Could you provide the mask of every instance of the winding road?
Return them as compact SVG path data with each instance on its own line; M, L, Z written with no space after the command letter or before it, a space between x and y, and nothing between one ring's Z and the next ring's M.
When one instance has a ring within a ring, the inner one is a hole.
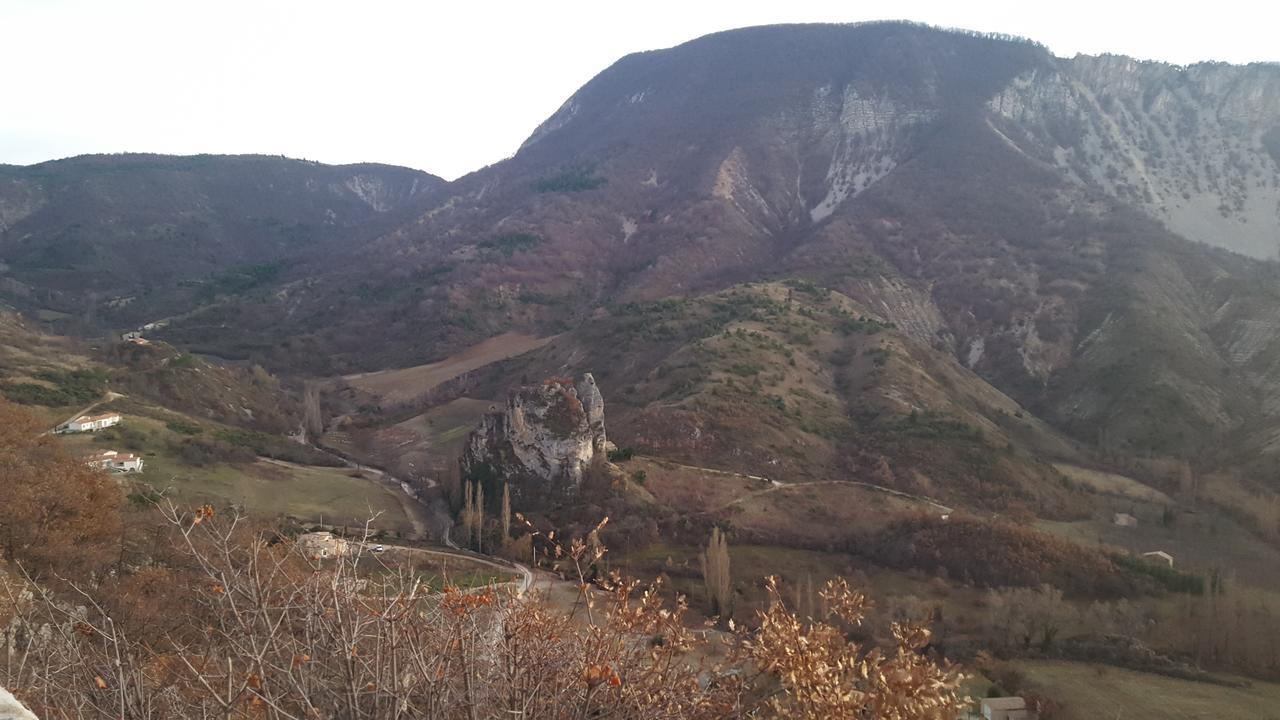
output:
M446 502L442 496L429 503L423 502L412 485L382 469L360 463L326 449L312 444L311 446L341 460L346 466L362 473L372 473L382 483L391 487L414 528L415 540L427 540L438 538L449 549L432 549L399 545L382 545L402 551L468 559L507 572L515 570L521 577L517 591L517 595L524 595L532 586L535 576L530 568L518 562L506 560L460 548L451 537L453 521ZM431 478L422 478L428 489L438 488L438 482Z

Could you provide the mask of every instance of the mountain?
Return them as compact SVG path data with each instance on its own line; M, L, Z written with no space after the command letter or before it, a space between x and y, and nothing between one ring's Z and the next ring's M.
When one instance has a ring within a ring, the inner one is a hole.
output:
M39 310L61 330L126 329L213 304L227 296L265 290L287 281L314 260L358 252L359 244L407 217L405 212L444 181L421 171L374 164L334 166L270 156L171 156L126 154L78 157L23 167L0 165L0 298L27 310Z
M261 209L238 215L275 228L270 242L252 242L232 260L217 254L154 260L169 286L110 296L94 321L170 318L156 334L181 347L291 373L329 375L426 364L509 330L559 338L551 347L581 347L560 360L566 371L593 371L610 398L661 364L629 364L627 373L582 364L600 351L633 346L599 333L639 307L670 301L702 303L754 284L799 283L836 294L854 316L891 328L917 366L926 350L953 375L973 378L1079 446L1126 458L1163 456L1258 474L1280 469L1276 257L1280 243L1280 67L1207 64L1179 67L1109 56L1059 59L1035 42L896 23L753 27L711 35L673 48L626 56L582 87L508 159L444 186L409 171L387 171L385 202L370 204L344 180L356 170L263 159L97 159L66 162L106 169L155 162L253 166ZM3 246L9 284L39 300L75 297L60 252L83 243L73 222L36 234L36 220L75 214L37 205L26 185L10 180ZM148 192L117 203L131 212L110 223L136 258L173 244L138 222ZM156 313L164 293L182 295L179 312ZM263 179L277 161L297 185ZM819 370L832 380L841 372L828 355ZM920 403L894 412L942 412ZM947 391L938 407L965 404ZM306 227L293 242L281 227Z
M331 167L280 158L111 156L0 170L0 298L26 311L25 320L0 312L0 393L41 410L51 425L95 401L130 415L137 432L62 441L136 443L155 479L179 470L179 497L306 517L388 512L388 531L427 533L418 498L431 504L432 532L474 492L456 541L526 559L555 538L588 537L611 548L604 569L658 577L708 612L707 539L718 528L732 543L732 613L742 620L775 602L754 578L774 574L816 615L814 579L836 574L891 598L866 633L888 639L894 620L930 615L940 622L928 652L974 659L999 695L1037 691L984 665L995 657L1101 662L1207 680L1202 668L1275 678L1280 509L1280 66L1204 64L1180 67L1113 56L1058 58L1032 41L896 23L745 28L623 58L578 90L508 159L450 183L415 171L377 166ZM566 454L579 455L573 493L510 494L520 527L503 522L498 477L518 478L530 454L553 475ZM379 468L391 495L371 496L363 466ZM146 325L145 338L103 343L100 335ZM590 420L607 404L609 445ZM35 333L36 323L81 336L78 341Z
M223 304L178 323L170 337L214 352L314 372L364 370L433 360L508 329L554 334L579 327L612 303L695 296L750 281L802 278L839 291L916 341L943 351L1028 407L1085 440L1133 450L1208 449L1220 438L1272 419L1275 349L1270 346L1273 263L1280 241L1276 140L1280 132L1280 68L1202 64L1183 68L1114 57L1059 59L1032 42L893 23L846 26L775 26L718 33L674 48L627 56L589 82L538 128L514 157L448 185L425 213L370 242L361 260L276 296Z

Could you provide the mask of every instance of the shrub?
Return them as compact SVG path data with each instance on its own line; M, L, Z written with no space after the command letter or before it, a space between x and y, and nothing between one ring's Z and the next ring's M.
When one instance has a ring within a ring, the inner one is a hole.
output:
M549 604L539 593L521 598L511 585L432 590L409 561L369 573L356 553L323 561L308 557L273 529L250 530L241 518L222 519L210 505L188 513L167 505L159 545L178 548L171 566L139 568L107 590L86 586L87 607L76 609L41 591L14 612L13 628L58 628L44 642L16 644L17 661L0 664L0 683L19 690L37 713L53 718L61 708L126 708L128 717L334 717L371 720L391 715L478 720L520 715L551 720L602 717L630 720L658 717L676 720L885 717L887 707L901 720L954 717L961 704L959 671L927 655L932 633L917 624L894 625L892 646L873 650L849 640L844 630L862 623L869 602L841 580L822 589L824 616L803 622L787 607L776 578L765 581L771 600L754 634L734 627L722 635L730 652L708 681L702 657L717 641L694 631L683 600L667 603L663 586L610 577L599 590L589 583L606 550L599 543L574 540L566 549L547 536L554 567L572 579L587 619ZM140 607L162 599L164 607L147 613L126 603L99 602L123 585Z
M174 419L166 422L166 427L170 430L177 433L185 435L197 435L203 430L199 425L182 419Z
M177 444L174 450L184 463L196 466L203 466L221 463L243 463L252 462L257 459L255 453L247 448L216 440L196 438L187 438Z
M1173 586L1188 592L1196 592L1190 583L1183 585L1157 578L1145 568L1134 569L1123 557L1101 549L1073 543L1030 528L996 520L953 516L946 520L930 515L919 515L897 521L875 535L852 539L846 544L849 550L891 567L920 569L929 572L946 571L950 577L988 587L1035 587L1047 582L1069 594L1082 597L1117 598Z
M88 403L99 399L106 390L107 374L94 370L73 370L69 371L43 370L32 374L35 378L50 383L53 387L31 383L7 383L0 387L6 397L12 402L55 407Z
M242 447L258 455L275 459L304 464L332 467L340 467L345 464L341 459L313 447L295 442L287 438L245 429L223 429L216 432L216 438L225 443Z
M499 235L477 243L477 247L482 250L498 253L508 257L518 252L523 252L545 242L544 238L535 234L518 232Z
M541 178L534 183L534 190L540 193L561 192L577 192L595 189L603 186L608 183L605 178L594 175L591 169L581 167L566 169Z

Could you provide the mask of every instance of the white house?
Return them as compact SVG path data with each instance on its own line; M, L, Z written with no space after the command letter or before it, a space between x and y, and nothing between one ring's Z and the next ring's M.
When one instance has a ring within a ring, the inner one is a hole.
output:
M1113 513L1113 524L1122 527L1135 527L1139 524L1137 518L1131 514L1120 512Z
M120 453L114 450L105 450L86 457L86 463L92 467L99 468L112 472L142 472L144 461L141 456L129 453Z
M981 709L983 720L1032 720L1035 716L1027 707L1024 699L1019 697L984 698L981 703Z
M110 427L120 423L122 416L118 413L105 413L94 415L83 415L67 422L64 427L65 432L92 432Z
M310 559L319 559L344 556L348 551L348 544L345 539L337 537L332 533L323 531L303 534L298 537L297 544Z

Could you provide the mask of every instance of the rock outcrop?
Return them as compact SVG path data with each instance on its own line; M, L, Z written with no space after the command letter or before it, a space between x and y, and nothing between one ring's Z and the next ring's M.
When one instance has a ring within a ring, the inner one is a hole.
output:
M505 407L489 413L469 438L460 460L463 479L492 486L505 482L511 484L513 498L528 504L553 500L574 495L591 465L606 460L603 398L592 375L587 373L576 383L569 379L557 378L547 380L538 385L523 387L510 393Z

